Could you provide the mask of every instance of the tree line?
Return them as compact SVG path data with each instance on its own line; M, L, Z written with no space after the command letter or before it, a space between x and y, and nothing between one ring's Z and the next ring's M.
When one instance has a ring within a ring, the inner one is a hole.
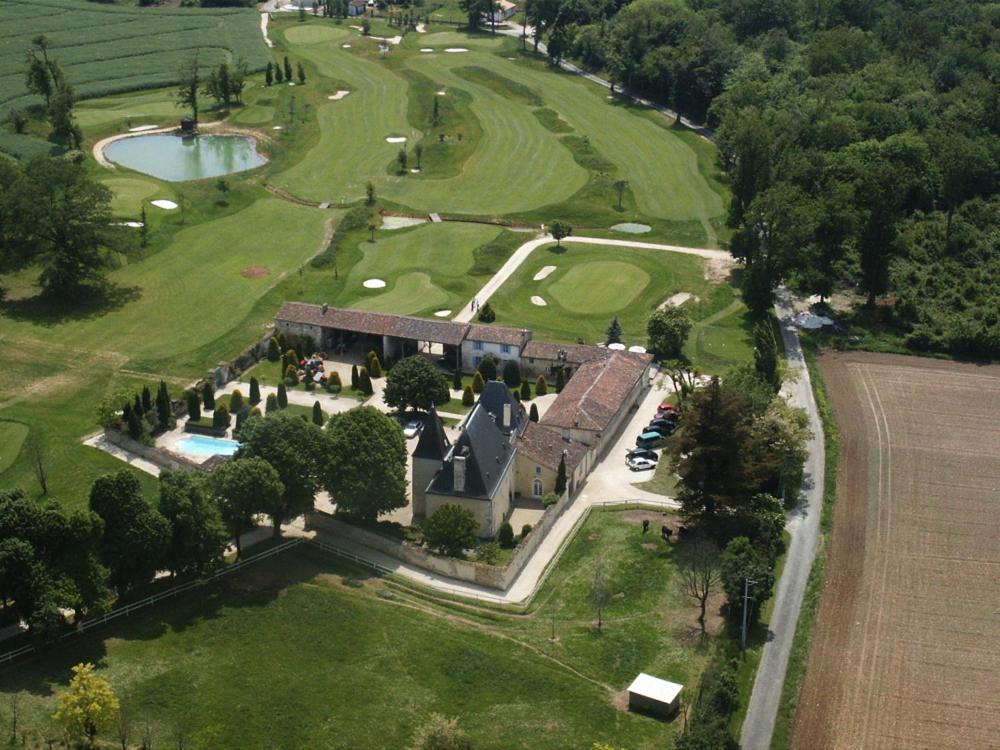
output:
M938 0L801 3L788 0L700 0L682 5L662 0L636 0L629 4L528 0L525 15L555 60L566 55L633 91L652 97L715 128L722 166L729 173L733 195L727 220L733 228L732 253L747 264L743 282L747 303L758 312L770 306L774 286L784 281L800 292L826 297L843 289L860 292L871 311L881 299L880 316L913 348L1000 357L1000 282L996 273L1000 244L995 231L1000 170L1000 97L996 62L1000 39L1000 19L989 4Z
M150 503L133 472L126 470L98 478L90 489L87 509L65 514L53 504L31 499L18 489L0 492L0 604L27 623L32 636L46 640L64 629L63 609L73 611L77 620L104 612L115 602L145 591L161 570L175 576L204 574L220 565L232 537L239 556L242 536L255 527L257 515L267 515L272 521L275 537L280 537L281 525L312 508L315 494L325 488L341 511L368 520L406 504L406 451L400 428L388 417L372 407L362 407L334 416L324 428L302 418L282 413L249 417L238 432L241 447L233 459L211 473L170 471L160 473L158 499Z

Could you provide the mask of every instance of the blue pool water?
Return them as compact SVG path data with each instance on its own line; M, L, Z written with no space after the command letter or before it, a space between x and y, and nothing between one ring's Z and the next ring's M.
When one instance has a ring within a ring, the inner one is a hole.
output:
M169 134L153 134L126 138L109 144L103 152L107 159L144 173L172 182L207 178L239 172L262 165L267 161L256 149L255 141L251 138L234 135L221 135L185 137Z
M201 436L186 436L178 442L176 448L179 452L205 456L221 455L232 456L241 445L236 441L226 439Z

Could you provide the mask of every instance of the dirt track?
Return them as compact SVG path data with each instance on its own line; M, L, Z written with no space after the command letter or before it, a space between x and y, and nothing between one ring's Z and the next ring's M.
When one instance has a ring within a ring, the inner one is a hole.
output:
M1000 748L1000 383L1000 366L979 366L888 355L832 354L822 357L820 368L837 418L841 440L837 503L824 589L792 738L795 750L941 748Z

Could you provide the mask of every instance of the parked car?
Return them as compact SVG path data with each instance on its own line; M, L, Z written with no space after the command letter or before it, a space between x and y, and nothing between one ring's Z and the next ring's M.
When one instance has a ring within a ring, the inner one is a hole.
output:
M403 428L403 433L405 438L410 439L416 437L423 428L424 424L421 420L409 420Z
M646 428L647 431L655 431L665 435L671 435L676 428L676 423L663 420L653 420Z
M680 409L676 406L667 402L662 402L658 408L658 412L668 412L679 413Z
M661 433L653 431L645 431L636 438L636 446L640 448L651 449L661 447L665 438Z
M634 448L626 452L626 460L627 462L632 459L640 458L644 458L655 462L658 461L658 454L652 450L640 448Z
M642 471L655 469L658 463L645 458L636 458L631 460L627 463L631 471Z
M672 411L661 411L657 410L655 418L658 419L665 419L673 421L679 421L680 417L679 413Z

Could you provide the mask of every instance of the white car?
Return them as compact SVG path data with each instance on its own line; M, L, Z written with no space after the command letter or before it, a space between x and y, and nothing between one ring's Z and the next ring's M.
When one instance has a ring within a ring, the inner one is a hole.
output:
M635 458L629 460L627 463L628 467L633 471L642 471L655 469L658 463L646 458Z
M423 422L419 420L412 420L407 422L403 428L403 434L406 439L410 439L416 437L422 429L423 426Z

